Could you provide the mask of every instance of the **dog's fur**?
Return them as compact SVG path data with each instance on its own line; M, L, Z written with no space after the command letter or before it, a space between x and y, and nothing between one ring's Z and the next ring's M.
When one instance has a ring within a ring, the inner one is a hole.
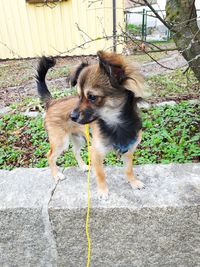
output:
M141 132L142 125L137 108L137 101L142 98L143 77L136 68L125 62L121 55L100 51L98 53L99 63L91 65L87 63L82 63L76 70L71 78L71 83L73 86L77 85L78 96L64 98L57 100L53 100L45 82L45 77L48 69L55 65L55 60L51 58L42 57L39 63L37 71L37 84L38 92L41 98L45 103L47 111L45 118L45 126L48 133L50 145L50 150L48 153L48 160L54 179L58 179L63 178L63 174L59 172L56 163L57 157L68 147L70 139L72 143L74 154L79 165L84 171L88 168L81 158L80 154L81 144L85 136L85 124L89 123L92 131L91 160L97 179L97 186L100 197L107 198L108 193L103 166L103 162L106 152L113 150L118 150L122 153L122 157L125 164L125 174L132 187L140 189L144 186L133 174L132 165L132 154L141 140Z

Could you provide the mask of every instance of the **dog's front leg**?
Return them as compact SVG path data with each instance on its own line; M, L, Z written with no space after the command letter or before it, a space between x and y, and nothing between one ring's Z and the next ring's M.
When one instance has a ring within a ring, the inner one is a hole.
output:
M103 165L104 155L103 155L99 152L93 147L91 147L91 160L92 166L94 170L96 176L97 186L97 187L99 198L106 199L108 198L108 188L106 182L104 170Z
M133 157L133 152L129 151L128 152L122 155L122 157L125 167L125 174L129 183L131 184L132 188L137 189L141 189L145 187L143 183L139 180L138 180L134 174L133 169L132 163Z

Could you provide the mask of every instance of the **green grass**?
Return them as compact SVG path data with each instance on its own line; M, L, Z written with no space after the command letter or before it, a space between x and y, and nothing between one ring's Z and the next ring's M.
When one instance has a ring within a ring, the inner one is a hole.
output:
M12 60L14 61L9 61L0 63L0 88L3 88L17 86L26 85L24 84L31 83L29 82L34 79L35 69L37 65L37 62L29 61L21 60L23 61L18 61ZM50 80L68 76L70 71L70 66L68 65L64 65L66 66L56 66L52 69L49 72L47 77Z
M134 164L161 163L172 163L199 162L200 158L200 116L200 105L190 104L184 101L174 106L157 107L142 111L144 133L142 142L135 154ZM15 113L14 114L6 115L0 118L0 169L12 169L16 167L47 167L46 154L49 148L47 135L43 127L43 120L40 116L36 118L29 118L19 114ZM65 167L74 166L77 164L70 148L69 151L64 153L58 160L58 165ZM109 154L105 161L107 165L122 165L121 161L113 154ZM85 148L81 154L86 162L87 160L87 154Z
M8 87L19 86L24 85L31 82L30 81L34 79L33 78L35 72L34 68L38 65L36 60L11 60L13 61L0 62L0 88L4 88ZM73 64L67 64L66 66L65 62L61 62L59 65L59 59L57 59L58 64L48 73L48 79L50 80L68 76L71 68L73 68ZM152 61L147 55L143 54L139 55L137 55L129 56L130 60L138 61L140 63ZM154 53L151 55L157 59L159 59L166 56L166 53L160 52L162 53Z
M138 62L140 64L151 62L153 62L153 58L152 60L147 54L142 53L140 54L139 54L127 56L126 57L129 63L130 62ZM168 56L166 52L154 52L156 53L151 53L151 55L154 59L159 60L162 58L163 58Z
M173 40L174 39L170 39L167 41L154 41L149 43L151 43L158 46L162 48L164 47L165 48L175 48L176 46Z
M0 88L10 87L14 86L18 86L26 83L31 79L33 75L33 71L31 66L28 62L22 61L10 61L6 62L0 63Z
M195 77L192 71L188 71L184 76L182 69L177 70L167 74L153 76L147 79L146 82L150 95L147 100L153 102L158 102L171 99L176 100L190 99L199 97L200 85L199 81ZM11 106L13 110L17 109L18 111L33 110L41 110L41 106L39 100L36 98L30 97L32 98L27 98L23 100L17 104L12 104ZM52 69L48 74L48 79L54 79L60 77L67 76L69 71L69 66L65 66L60 68ZM73 94L77 91L74 89L71 91L57 89L56 85L50 85L50 90L54 97L61 97ZM23 79L23 75L19 75L18 79ZM13 82L16 83L17 81L14 77ZM26 79L31 79L28 75ZM2 82L6 82L4 79ZM141 55L137 57L142 57ZM22 62L25 66L23 67L27 66Z
M143 113L143 117L144 123L143 122L144 130L143 141L139 150L136 153L138 164L149 163L183 163L188 162L199 161L200 157L200 116L199 118L200 110L200 105L191 105L186 102L183 102L179 104L174 106L168 106L153 108Z
M55 67L48 73L48 77L51 81L51 79L55 79L63 77L67 77L68 76L70 71L70 67L68 66L62 66L64 67L55 68Z
M40 111L44 112L44 109L39 97L35 98L31 97L27 97L19 103L14 103L10 105L10 108L14 111L22 112L29 111ZM56 99L68 96L72 96L77 94L77 91L75 87L70 88L70 90L65 90L67 89L62 90L58 90L57 88L53 86L52 88L52 85L50 90L53 98L54 99Z
M143 52L139 51L137 52L139 53L127 56L126 55L127 60L131 62L137 62L140 64L148 63L149 62L153 62L153 59L150 57L152 57L156 60L161 60L159 59L165 58L170 56L170 52L165 51L163 52L151 52L149 56ZM159 41L155 42L151 42L148 44L147 45L147 51L158 50L155 46L158 46L161 49L168 49L175 48L175 45L173 41L169 40L168 42ZM138 48L136 44L136 48ZM134 43L133 46L134 48ZM152 45L156 45L154 46Z
M187 74L183 75L183 71L180 69L177 70L168 74L163 75L159 75L153 76L147 79L147 83L149 88L151 92L152 93L151 98L156 98L156 101L158 97L164 98L168 98L168 99L176 97L179 98L185 96L189 96L190 98L194 98L198 96L199 96L200 84L198 80L195 77L192 71L189 71Z

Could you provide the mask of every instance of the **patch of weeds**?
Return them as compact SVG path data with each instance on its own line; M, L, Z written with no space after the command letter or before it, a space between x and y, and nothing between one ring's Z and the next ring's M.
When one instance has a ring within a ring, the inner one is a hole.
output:
M143 54L138 54L134 55L126 56L128 62L137 62L141 64L144 63L153 62L153 58L152 60L147 54L141 53ZM151 56L156 60L158 60L167 56L166 52L154 52L156 53L151 53Z
M69 66L64 66L62 67L55 67L49 71L48 75L48 79L55 79L63 77L67 77L69 74L70 70Z
M0 87L3 88L7 87L18 86L23 84L30 80L33 76L33 70L29 63L28 63L24 61L7 61L9 62L5 63L4 62L0 64L0 78L1 76L0 83Z
M12 110L12 111L17 112L33 111L44 112L44 104L40 102L39 96L37 97L28 97L19 103L13 103L13 104L9 106ZM55 87L53 87L50 89L53 99L57 99L69 96L72 96L77 95L77 91L75 87L64 89L66 90L60 90Z
M37 62L34 60L16 60L18 61L13 60L9 61L0 63L0 88L4 88L23 85L30 81L31 80L33 80L35 71L34 69L37 65ZM49 80L55 79L63 77L68 77L70 70L71 66L70 65L67 65L58 67L57 66L49 71L47 76Z
M1 118L0 119L0 168L11 169L15 167L25 166L24 165L24 164L27 160L29 156L28 153L27 148L30 148L30 153L31 151L31 144L29 140L28 136L24 137L24 133L26 126L28 122L26 118L23 116L19 114L13 114L11 115L6 115Z
M198 162L200 161L200 116L199 118L200 110L200 105L190 104L184 101L179 104L172 106L155 107L148 110L143 110L141 115L143 119L143 134L142 141L135 153L133 163L138 164L165 163L175 163ZM122 166L122 161L113 153L109 153L104 162L109 165Z
M143 110L142 113L144 131L142 141L135 153L134 164L161 163L175 163L196 162L200 162L200 105L194 104L190 104L185 101L173 106L154 107L148 110ZM46 157L49 147L48 138L43 126L43 119L39 116L36 118L30 118L17 114L9 114L0 118L0 169L12 169L15 167L44 167L48 166ZM70 146L70 150L62 154L57 161L59 166L65 167L74 166L78 166ZM108 165L116 165L121 166L122 162L115 154L109 153L104 162ZM87 150L85 147L81 153L85 162L87 162Z
M155 98L159 97L169 99L172 97L176 97L179 98L183 96L195 97L199 95L200 85L199 81L196 79L192 71L190 71L185 75L184 76L181 69L175 71L168 74L162 75L158 75L148 78L147 82L152 94L150 98Z
M136 157L135 163L139 164L154 163L171 163L200 162L200 156L200 105L192 105L185 102L183 102L174 106L166 106L153 108L142 111L144 131L142 141L140 146L135 153Z
M108 153L105 159L105 164L111 166L123 166L123 163L120 156L114 153L110 152L111 153Z
M20 109L21 112L28 111L33 111L44 112L43 102L42 104L38 96L36 99L35 97L28 97L30 98L26 98L20 103L18 103L14 110L18 111L18 113Z
M74 87L64 90L58 90L57 88L53 88L53 90L51 90L51 91L53 98L57 99L69 96L72 96L77 95L77 91L76 87Z

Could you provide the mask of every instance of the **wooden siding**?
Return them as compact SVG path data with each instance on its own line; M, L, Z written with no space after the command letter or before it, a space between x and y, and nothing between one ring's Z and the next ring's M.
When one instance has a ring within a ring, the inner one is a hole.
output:
M108 35L112 35L112 29L113 25L112 18L112 0L104 0L102 4L100 2L96 2L91 5L89 0L69 0L47 5L41 4L31 4L26 2L26 0L0 0L0 59L4 59L36 57L44 55L82 55L96 54L96 51L102 49L112 49L112 40L99 40L87 45L83 48L79 48L69 51L75 47L82 44L86 41L90 41L86 34L79 32L76 25L77 23L83 31L93 38L100 38L103 34L103 30ZM117 27L124 25L123 4L123 0L117 0Z

